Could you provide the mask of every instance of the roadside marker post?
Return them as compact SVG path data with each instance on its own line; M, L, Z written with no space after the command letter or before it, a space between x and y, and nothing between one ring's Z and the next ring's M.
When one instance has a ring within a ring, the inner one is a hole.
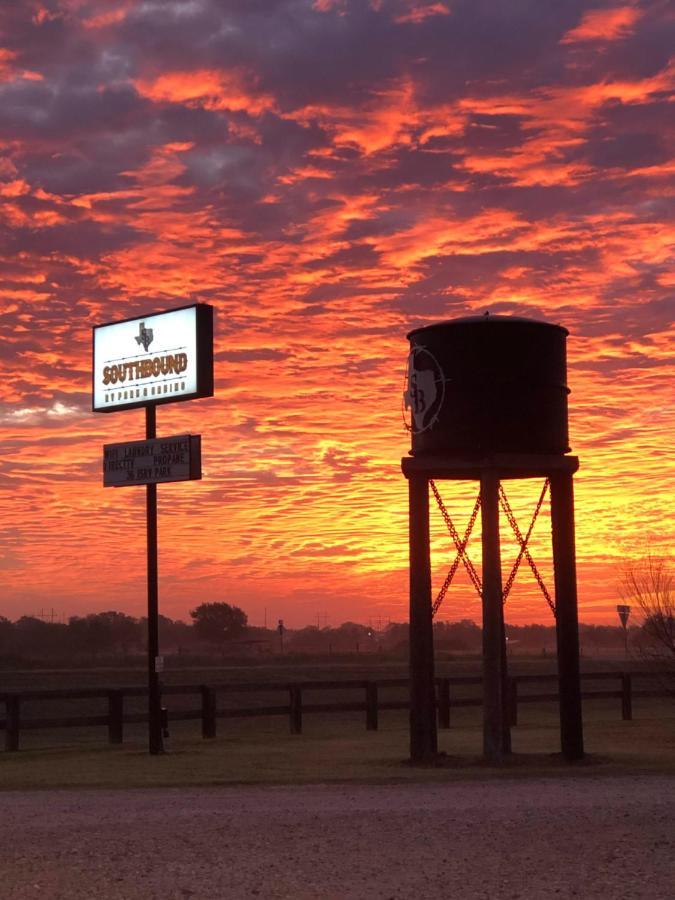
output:
M627 633L628 622L631 610L631 605L619 604L616 608L620 619L624 634L624 644L625 656L628 657L628 631Z

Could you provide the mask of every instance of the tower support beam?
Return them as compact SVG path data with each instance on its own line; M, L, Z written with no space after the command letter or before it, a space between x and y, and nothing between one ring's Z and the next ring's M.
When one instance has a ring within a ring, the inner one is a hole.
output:
M499 762L510 750L510 733L506 711L506 658L502 590L499 525L499 480L494 470L485 470L480 477L482 534L482 603L483 625L483 748L484 756L488 761Z
M580 676L575 546L573 483L571 472L560 472L551 476L551 518L555 585L557 650L559 689L561 743L562 755L569 761L581 759L584 755Z
M549 455L496 454L484 458L410 457L402 459L402 469L409 483L410 611L410 756L414 763L429 763L437 755L437 736L430 557L429 480L479 480L481 496L484 708L483 751L486 759L497 762L512 751L508 708L509 698L499 531L499 485L501 480L546 477L551 481L551 518L555 577L556 623L560 708L561 750L567 761L579 760L584 754L580 678L574 521L573 476L578 467L578 458L571 456Z
M413 763L422 764L432 762L437 753L437 736L434 667L433 630L431 597L428 478L417 475L409 478L409 524L410 596L409 635L410 657L410 758Z

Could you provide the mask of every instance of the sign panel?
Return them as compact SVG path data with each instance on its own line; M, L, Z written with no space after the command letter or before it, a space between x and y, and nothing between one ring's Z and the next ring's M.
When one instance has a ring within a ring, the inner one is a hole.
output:
M180 435L141 441L137 441L104 445L103 466L103 485L116 487L201 479L201 435Z
M626 628L630 613L631 609L630 605L617 605L617 611L619 615L622 625L624 629Z
M93 412L110 412L142 406L213 396L213 308L205 303L93 327Z

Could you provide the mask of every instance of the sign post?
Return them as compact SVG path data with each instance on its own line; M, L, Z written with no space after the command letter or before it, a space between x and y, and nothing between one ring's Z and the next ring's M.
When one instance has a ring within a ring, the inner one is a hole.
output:
M628 638L627 627L631 609L631 605L617 605L617 612L619 616L624 633L624 642L625 656L628 657Z
M147 646L148 660L148 685L149 697L148 706L149 750L150 754L159 754L164 751L161 721L161 691L156 662L159 652L159 641L158 628L159 622L158 599L158 543L157 520L157 483L147 483L146 488L147 547L147 614L148 636ZM156 439L156 407L146 406L146 440Z
M105 446L103 462L104 486L125 486L143 483L146 487L147 572L147 644L149 753L155 755L164 753L160 674L164 662L159 653L159 633L157 483L201 478L201 436L185 435L158 440L156 432L156 406L165 403L213 396L213 308L205 304L196 305L93 327L93 412L106 412L145 407L145 440Z

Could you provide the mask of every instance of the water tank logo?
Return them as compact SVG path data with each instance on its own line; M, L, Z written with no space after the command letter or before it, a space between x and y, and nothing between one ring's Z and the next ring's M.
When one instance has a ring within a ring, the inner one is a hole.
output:
M440 365L431 352L423 347L413 346L408 358L406 378L406 386L403 397L403 415L406 428L413 433L418 434L432 427L436 422L444 400L445 390L445 378Z

